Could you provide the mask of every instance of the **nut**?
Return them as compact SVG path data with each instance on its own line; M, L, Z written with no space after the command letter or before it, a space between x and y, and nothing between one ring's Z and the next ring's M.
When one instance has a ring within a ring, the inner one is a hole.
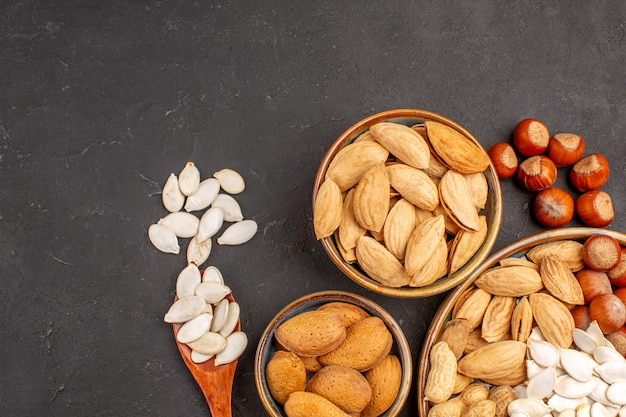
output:
M452 394L457 371L457 362L454 354L446 342L441 341L434 344L430 352L430 367L424 391L424 399L435 404L441 403L449 399Z

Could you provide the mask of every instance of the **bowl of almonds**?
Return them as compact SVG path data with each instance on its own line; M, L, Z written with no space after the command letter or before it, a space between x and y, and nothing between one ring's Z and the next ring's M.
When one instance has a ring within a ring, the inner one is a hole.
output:
M397 297L424 297L447 291L462 282L487 257L495 242L501 221L502 201L499 180L487 154L479 142L464 128L448 118L423 110L402 109L383 112L367 117L346 130L329 148L318 169L313 190L313 219L315 235L331 259L346 276L374 292Z
M626 256L621 257L626 243L626 234L604 229L579 227L545 231L513 243L493 254L447 297L434 317L422 347L417 380L418 407L420 415L432 417L469 415L512 416L621 416L626 415L626 292Z
M378 305L364 297L352 293L337 291L326 291L303 296L284 307L271 321L260 338L255 357L255 381L260 398L268 414L274 417L315 415L331 416L359 415L363 417L385 416L390 417L398 415L405 403L409 393L412 377L412 362L410 348L401 328L388 312Z

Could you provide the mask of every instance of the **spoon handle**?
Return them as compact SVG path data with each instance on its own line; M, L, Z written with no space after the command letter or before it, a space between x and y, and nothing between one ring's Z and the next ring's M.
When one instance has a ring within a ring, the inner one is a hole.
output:
M203 393L210 408L212 417L232 417L231 400L232 388L236 365L236 361L232 363L216 367L215 371L198 375L203 380L198 382Z

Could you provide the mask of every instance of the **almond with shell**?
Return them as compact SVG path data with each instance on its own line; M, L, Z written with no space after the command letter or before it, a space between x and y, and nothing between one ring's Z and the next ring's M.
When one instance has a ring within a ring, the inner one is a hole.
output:
M525 364L526 350L526 344L521 342L510 340L504 340L485 345L462 357L458 362L458 368L459 372L467 376L488 382L505 377L512 373L521 365ZM498 361L493 359L498 357Z
M426 210L433 211L439 204L439 193L437 187L431 178L421 170L417 169L405 164L394 164L387 167L391 186L404 198L417 207Z
M441 179L439 183L439 192L442 206L451 218L463 229L475 231L479 229L479 223L478 212L475 206L465 177L459 173L453 170L448 170Z
M490 269L481 274L475 282L476 286L493 295L516 297L532 294L543 289L543 282L538 271L532 268L523 266L498 266Z
M362 236L358 241L356 247L356 257L360 267L373 279L385 285L392 287L401 287L409 284L410 280L403 265L385 246L369 236Z
M486 152L462 133L448 126L438 122L427 120L425 125L429 141L433 149L440 159L449 167L463 174L470 174L485 171L489 166L490 162Z
M318 191L314 205L313 219L315 236L318 240L332 235L339 226L342 219L343 203L343 199L341 191L335 182L330 179L326 179L321 185Z
M342 192L347 190L356 185L364 174L373 166L387 160L389 152L378 143L371 141L360 142L349 144L339 150L330 163L326 172L325 178L330 179L337 183Z
M357 185L355 189L353 205L354 205L354 214L357 221L362 227L368 230L379 232L383 229L384 224L389 208L389 193L390 185L388 173L384 163L381 162L370 168L363 176Z
M565 262L555 255L546 255L543 259L540 265L540 273L544 286L548 292L561 301L566 304L579 305L585 304L584 296L581 286L571 270Z
M398 159L406 164L419 169L423 169L428 167L430 156L430 150L426 141L419 133L407 126L401 124L388 122L380 122L370 127L369 131L376 140L380 144Z
M544 293L529 294L529 301L533 314L533 316L541 332L547 341L556 346L564 348L569 348L573 342L573 331L575 327L574 319L565 305L560 301L551 295Z

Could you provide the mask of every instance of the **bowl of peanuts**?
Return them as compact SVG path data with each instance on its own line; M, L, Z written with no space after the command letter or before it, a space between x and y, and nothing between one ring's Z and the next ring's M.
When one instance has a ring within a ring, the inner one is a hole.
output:
M349 128L334 141L323 158L316 175L313 191L313 223L315 234L332 261L346 276L367 289L389 296L411 298L428 296L447 291L462 282L488 255L496 240L502 216L502 198L499 180L490 159L478 140L463 127L449 118L425 110L399 109L378 113L365 118Z
M589 415L615 415L626 412L625 384L605 375L609 367L626 373L626 289L626 256L620 257L626 246L626 234L599 228L576 227L545 231L519 240L494 253L447 296L432 320L421 350L417 378L418 415L427 416L483 415L506 416L536 415L529 410L539 410L540 415L573 415L577 406L595 410ZM592 388L587 392L577 390L581 383Z

